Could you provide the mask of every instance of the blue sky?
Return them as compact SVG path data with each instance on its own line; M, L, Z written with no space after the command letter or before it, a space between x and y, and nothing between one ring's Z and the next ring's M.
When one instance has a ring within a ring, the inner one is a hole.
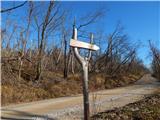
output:
M137 43L141 45L138 51L138 56L143 60L145 65L149 66L151 60L149 56L148 40L152 40L153 43L159 48L160 48L160 2L106 2L102 1L100 2L67 2L65 6L68 7L73 10L73 11L77 18L81 13L82 15L89 11L95 10L97 8L105 8L108 10L106 14L106 15L101 22L102 23L96 23L99 24L95 27L95 26L90 27L90 29L101 29L106 33L108 34L114 30L117 23L119 20L125 29L124 32L128 33L130 41L132 44Z
M75 16L77 20L79 18L78 17L87 13L88 12L92 12L99 8L105 8L107 11L105 16L100 21L93 25L89 26L89 30L93 31L96 29L102 30L104 33L108 34L114 30L116 25L119 20L125 29L123 32L128 33L130 42L133 44L135 43L139 43L141 45L138 51L138 55L144 62L148 67L151 61L149 55L148 40L152 40L155 45L159 48L160 48L160 2L136 2L138 1L132 2L107 2L103 1L99 2L98 1L96 2L62 2L62 8L71 10L73 16ZM24 9L27 9L24 7L17 10L15 10L15 14L22 15L24 14ZM6 15L2 15L2 24L3 27L3 23L4 19L3 18ZM8 6L8 4L2 4L2 7ZM14 18L18 20L18 17ZM71 18L72 22L73 18Z

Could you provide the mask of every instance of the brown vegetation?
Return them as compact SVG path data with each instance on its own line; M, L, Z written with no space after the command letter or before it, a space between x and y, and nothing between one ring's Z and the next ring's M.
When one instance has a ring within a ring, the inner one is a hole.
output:
M150 40L149 45L150 43L150 48L152 53L153 61L152 59L152 64L153 76L157 77L160 81L160 50L154 46L151 42Z
M17 24L13 21L11 19L9 15L8 16L1 31L2 51L1 57L2 63L2 105L5 105L13 103L26 102L57 97L64 96L73 95L81 93L82 89L81 74L81 68L74 56L72 48L69 48L69 41L71 37L71 33L72 23L68 24L68 20L69 12L64 10L60 8L59 2L53 2L53 1L41 3L42 2L33 2L31 1L24 4L29 6L27 11L25 8L27 19L24 20L25 26ZM138 59L136 51L138 46L130 44L127 35L123 33L122 27L118 24L115 30L111 34L103 36L94 34L97 42L101 43L100 38L102 39L105 44L104 52L95 52L91 57L89 68L89 83L90 91L101 89L111 88L115 87L122 86L132 83L148 71L143 64L141 60ZM104 14L102 10L98 10L92 13L87 13L84 20L84 16L82 16L84 24L76 23L79 32L78 37L88 36L88 32L81 28L83 28L98 20ZM86 51L82 51L81 54L86 55ZM53 37L58 33L60 37ZM43 9L43 13L42 10L43 6L48 9ZM103 44L99 44L100 48ZM31 37L36 35L36 38ZM55 43L56 40L58 44Z
M160 100L160 94L155 94L157 95L153 95L142 100L134 103L132 103L120 108L115 108L114 110L110 110L105 112L100 113L96 115L92 116L91 120L159 120L160 118L160 103L159 98Z
M43 79L39 82L37 83L30 80L29 81L24 79L25 78L18 79L18 74L11 72L3 70L2 71L2 88L1 86L2 94L2 105L6 105L10 104L28 102L46 99L59 97L66 96L70 96L82 93L82 78L80 74L69 75L67 79L63 79L63 73L58 73L47 71L49 72L43 73ZM90 73L89 76L89 84L90 92L104 89L117 87L122 86L124 86L132 83L139 79L143 74L135 75L131 74L127 76L119 77L118 79L113 77L107 76L104 74L98 74Z

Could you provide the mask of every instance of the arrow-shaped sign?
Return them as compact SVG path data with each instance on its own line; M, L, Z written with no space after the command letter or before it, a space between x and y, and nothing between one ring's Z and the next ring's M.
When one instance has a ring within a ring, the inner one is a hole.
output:
M88 43L76 40L72 39L70 41L70 46L75 47L87 49L94 50L95 51L99 49L100 48L96 45L95 45Z

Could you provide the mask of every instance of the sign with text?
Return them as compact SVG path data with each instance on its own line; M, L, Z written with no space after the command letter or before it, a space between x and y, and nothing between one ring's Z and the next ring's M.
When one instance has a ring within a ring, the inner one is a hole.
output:
M75 47L87 49L95 51L99 49L100 48L96 45L84 42L72 39L70 41L70 46Z

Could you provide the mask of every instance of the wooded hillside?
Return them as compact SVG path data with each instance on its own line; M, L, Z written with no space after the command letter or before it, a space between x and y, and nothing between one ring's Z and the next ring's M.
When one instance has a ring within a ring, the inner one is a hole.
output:
M149 70L144 66L142 61L137 56L138 44L131 44L127 33L124 33L123 28L121 24L117 24L116 28L109 34L103 34L99 31L92 31L89 25L98 23L100 19L104 19L102 17L108 13L104 9L99 9L80 17L82 19L70 19L71 14L70 11L62 8L60 2L56 2L52 1L43 3L41 2L37 2L27 1L22 7L26 6L25 12L26 14L19 21L13 20L11 16L14 15L14 11L21 8L18 8L1 11L2 14L6 14L7 18L1 29L1 41L2 45L1 52L2 85L2 105L14 103L25 102L70 95L81 93L82 89L81 74L82 69L79 64L74 55L72 47L69 46L69 42L72 37L73 31L73 24L78 28L78 39L89 42L91 33L94 35L94 43L100 47L100 50L92 54L89 66L89 83L90 91L94 91L100 89L104 89L127 85L135 81ZM151 46L154 58L153 63L153 68L155 75L159 77L160 69L158 68L159 60L159 53L157 49ZM85 56L88 56L88 51L82 49L81 54ZM26 24L19 24L24 22Z

